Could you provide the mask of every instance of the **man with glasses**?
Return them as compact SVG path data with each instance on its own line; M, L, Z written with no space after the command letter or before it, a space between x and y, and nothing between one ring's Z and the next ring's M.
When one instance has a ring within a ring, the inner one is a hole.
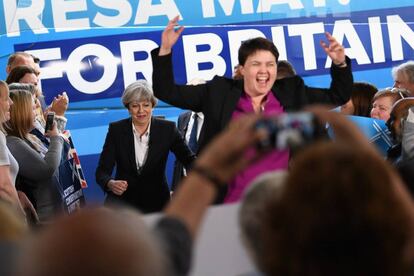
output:
M411 96L414 96L414 61L408 61L404 63L403 63L398 66L394 67L392 70L392 74L394 81L394 87L400 88L404 88L410 91Z

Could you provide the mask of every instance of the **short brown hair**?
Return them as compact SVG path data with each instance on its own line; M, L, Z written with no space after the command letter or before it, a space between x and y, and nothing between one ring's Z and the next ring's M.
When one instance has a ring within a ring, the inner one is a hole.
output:
M285 60L281 60L277 62L277 79L280 79L288 77L292 77L296 75L296 72L293 66L289 61Z
M238 60L240 65L244 66L246 61L248 57L260 50L267 51L271 52L274 56L275 57L275 61L277 62L279 57L279 53L276 47L273 42L265 38L261 37L255 37L257 38L250 39L243 42L242 43L239 49L238 54Z
M265 275L408 275L409 265L404 261L406 245L411 237L411 220L409 212L396 191L394 170L381 158L344 144L336 144L331 142L315 145L305 150L302 155L298 155L288 177L282 199L274 200L267 205L264 226L264 261Z
M373 100L374 96L378 90L375 86L369 83L365 82L354 82L352 89L351 99L354 107L354 111L353 115L357 116L370 117L371 107Z
M372 102L373 102L379 98L384 97L391 97L392 101L392 105L393 104L397 101L403 98L409 97L409 95L410 95L408 90L402 88L398 88L392 87L394 88L388 87L390 88L386 88L379 91L373 96Z
M26 65L21 65L12 69L7 78L6 81L7 84L15 83L19 83L22 78L27 74L34 74L37 76L36 70Z

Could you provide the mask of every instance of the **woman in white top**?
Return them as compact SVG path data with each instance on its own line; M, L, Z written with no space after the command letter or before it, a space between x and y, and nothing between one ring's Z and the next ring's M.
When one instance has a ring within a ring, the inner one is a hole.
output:
M4 199L11 202L16 205L19 205L19 201L17 193L15 186L15 182L17 174L19 168L17 162L7 147L5 134L3 124L10 119L10 107L13 103L9 96L9 92L8 87L6 83L0 80L0 198Z

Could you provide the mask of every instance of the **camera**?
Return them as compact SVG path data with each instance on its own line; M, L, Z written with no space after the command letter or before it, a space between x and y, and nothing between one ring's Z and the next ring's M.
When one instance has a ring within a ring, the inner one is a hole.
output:
M53 127L54 120L55 114L55 112L48 112L47 114L45 128L45 132L47 132L47 131L52 129Z
M326 133L323 127L318 122L312 113L306 112L298 112L294 113L285 113L280 115L263 118L256 123L255 128L258 129L265 129L268 134L266 138L261 140L257 145L258 150L283 149L297 149L309 143L322 136Z

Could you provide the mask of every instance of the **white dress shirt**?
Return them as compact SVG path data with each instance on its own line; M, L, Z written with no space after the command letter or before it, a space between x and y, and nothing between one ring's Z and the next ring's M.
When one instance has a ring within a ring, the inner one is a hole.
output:
M190 137L192 128L194 123L194 119L193 116L195 112L192 112L191 115L186 131L185 136L186 143L188 144ZM204 115L202 112L198 112L197 115L198 116L197 119L198 123L197 128L197 141L198 141L201 130L203 123L204 119Z
M150 133L151 121L145 133L141 135L140 134L136 129L133 123L132 124L132 125L134 137L135 159L138 172L145 162L147 158L149 143L149 137Z

